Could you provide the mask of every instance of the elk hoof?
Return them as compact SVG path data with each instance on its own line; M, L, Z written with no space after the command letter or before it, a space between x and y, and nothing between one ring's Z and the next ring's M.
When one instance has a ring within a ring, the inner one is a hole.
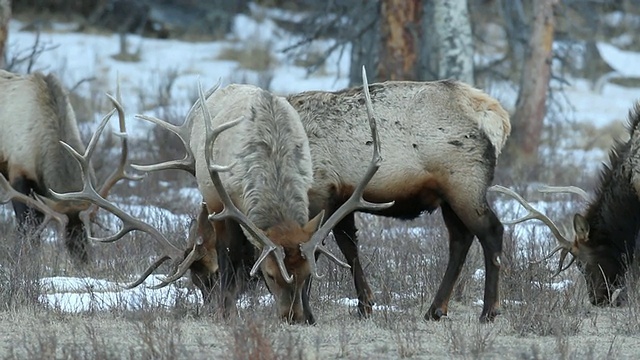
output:
M358 305L358 317L361 319L365 319L370 318L373 310L373 305L375 305L374 301L369 300L364 302L359 300Z
M438 321L443 317L447 316L447 311L441 308L440 307L436 308L432 306L425 315L425 320L430 321Z
M480 323L492 323L497 315L500 315L500 311L497 309L493 309L486 312L484 312L484 310L479 319Z

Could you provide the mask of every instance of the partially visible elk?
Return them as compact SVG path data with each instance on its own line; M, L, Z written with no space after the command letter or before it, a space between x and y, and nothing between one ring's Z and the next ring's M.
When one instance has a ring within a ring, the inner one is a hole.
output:
M313 183L309 193L310 216L317 216L323 211L329 215L334 214L353 194L368 170L366 145L372 144L366 128L367 104L365 93L369 90L376 110L387 159L364 189L364 198L377 202L396 201L393 206L383 209L359 209L375 214L404 219L411 219L440 207L450 236L449 264L435 298L424 318L437 320L446 315L450 295L464 263L475 234L484 250L486 272L484 304L480 321L492 321L498 312L498 286L503 227L486 201L486 191L492 180L498 157L510 132L509 115L497 101L481 91L460 82L447 80L431 82L387 82L333 92L312 91L290 96L286 98L298 113L307 134L313 163ZM361 315L367 316L372 312L373 295L364 275L358 253L354 213L349 213L341 220L332 225L337 242L351 268L359 300L358 310ZM195 127L190 116L181 127L165 124L161 119L146 118L176 133L188 147L193 147L193 139L189 137ZM151 166L138 166L137 169L147 171L176 168L195 172L193 155L189 153L184 159ZM302 300L304 309L309 309L307 280ZM213 257L214 246L206 246L208 257ZM204 239L205 243L215 244L215 240ZM210 288L201 290L209 294Z
M95 215L87 201L62 200L55 197L54 192L69 192L83 189L83 175L92 183L96 182L93 168L89 165L85 175L67 148L82 152L85 148L80 137L74 112L67 93L54 75L38 73L21 75L0 70L0 132L0 172L5 196L1 202L12 201L19 228L24 232L33 226L44 225L43 221L55 218L63 223L65 244L72 258L81 265L89 262L87 234L90 221ZM104 197L119 180L128 178L124 171L128 151L126 138L122 138L122 152L119 165L100 188L99 192ZM116 109L105 116L97 133L101 132L115 111L119 113L120 131L124 132L124 112L116 99L108 95ZM94 135L86 152L91 153L95 147L97 139Z
M186 140L184 132L157 119L150 120L180 135L191 153L186 159L195 159L195 175L215 229L215 248L211 248L211 253L217 252L218 268L221 284L221 306L226 315L234 313L238 288L246 269L251 265L250 277L260 269L267 286L276 299L280 316L287 321L297 323L314 323L315 319L307 302L303 302L303 284L312 276L319 278L316 267L316 252L321 252L340 265L348 267L328 251L322 243L333 227L346 216L358 209L381 210L392 205L370 203L361 198L364 188L376 172L381 162L376 125L369 105L369 121L372 138L368 143L373 149L373 157L350 197L322 224L324 213L320 212L309 221L308 192L312 185L312 165L307 136L297 113L286 100L256 87L245 85L231 85L215 92L206 100L201 95L200 112L185 120L185 124L192 124L190 136ZM140 170L157 170L177 166L164 164L134 167ZM254 248L261 253L252 264ZM216 163L234 164L228 167L212 164L212 157ZM366 147L367 142L362 141L361 146Z
M640 235L640 103L637 103L629 115L629 125L630 139L625 142L617 142L609 153L610 166L604 165L600 175L600 180L593 199L589 199L588 193L576 187L544 187L540 190L544 192L563 192L577 194L589 203L584 214L575 213L569 234L561 231L549 217L535 209L517 193L501 186L493 186L491 190L506 194L517 200L529 211L528 215L506 223L514 224L534 219L540 220L549 227L559 245L540 261L550 259L555 253L560 252L559 264L554 276L570 267L575 259L587 283L591 304L601 306L612 305L619 306L625 302L624 296L619 296L625 285L625 276L633 263ZM572 255L571 261L565 267L564 262L568 254Z

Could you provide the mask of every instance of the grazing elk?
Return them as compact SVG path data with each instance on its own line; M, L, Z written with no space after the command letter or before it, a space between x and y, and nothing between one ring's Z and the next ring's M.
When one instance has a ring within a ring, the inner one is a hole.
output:
M424 318L436 320L447 314L448 302L455 282L458 278L474 236L478 237L484 251L486 271L484 306L480 321L493 320L497 313L500 258L503 227L487 203L486 191L492 180L498 156L511 129L508 114L497 101L481 91L459 82L446 80L433 82L388 82L334 92L313 91L289 96L288 100L299 114L309 140L314 178L309 194L310 217L322 213L333 214L351 197L356 196L359 182L367 172L367 152L361 144L371 144L365 125L367 102L365 94L369 89L380 123L382 141L385 145L386 161L364 190L364 197L374 201L395 201L395 205L374 210L360 209L374 214L406 219L411 219L440 207L450 235L449 264L435 298ZM358 255L354 214L349 213L340 215L342 220L332 224L337 243L351 268L359 300L360 315L369 316L373 305L373 295L365 278ZM183 159L137 169L146 171L175 168L194 169L193 155L189 154ZM145 118L175 132L189 149L192 124L188 120L180 127L165 124L159 119ZM308 281L302 299L304 309L308 308ZM205 252L212 256L213 247L209 246Z
M451 294L475 235L479 240L484 252L486 272L484 300L480 321L493 320L498 311L498 287L503 227L486 201L486 190L492 181L497 160L510 131L509 115L497 101L481 91L461 82L446 80L431 82L406 82L392 81L368 85L378 122L386 160L364 191L364 198L377 202L396 201L392 207L367 213L403 219L411 219L440 207L449 233L449 262L442 281L425 318L437 320L446 315ZM367 153L360 144L368 141L364 120L365 112L364 87L356 87L336 92L312 91L289 96L288 100L298 112L309 138L314 168L314 183L309 195L311 216L323 210L330 215L350 196L365 168ZM333 228L336 241L351 268L359 301L358 308L361 316L369 316L374 299L359 260L354 215L350 214Z
M574 215L570 233L565 233L558 228L550 218L535 209L525 200L512 190L499 186L495 186L489 189L512 196L530 212L527 216L506 223L513 224L532 219L540 220L549 227L559 244L552 252L540 261L547 260L560 250L559 264L554 276L568 268L575 260L584 276L588 287L590 300L593 305L622 305L625 300L618 290L624 288L625 275L633 263L640 232L640 103L637 103L629 116L629 125L630 139L625 142L617 142L609 154L610 166L604 165L600 175L600 182L595 191L595 196L591 201L585 191L575 187L544 187L539 190L546 192L567 192L577 194L589 202L587 209L584 215L578 213ZM572 255L571 261L564 267L564 262L568 254Z
M84 265L89 261L87 234L88 216L84 220L80 213L88 214L89 203L85 201L62 200L55 197L54 192L68 192L83 189L82 171L67 148L77 151L85 151L78 129L74 113L65 90L55 76L39 73L20 75L0 70L0 130L0 180L4 194L2 202L12 201L18 224L23 232L31 225L44 225L50 219L56 219L64 224L65 244L73 260ZM109 176L99 191L104 197L116 182L126 177L124 170L127 154L127 142L122 138L123 149L119 167ZM100 129L104 128L114 112L118 110L121 131L124 131L124 113L117 100L108 95L116 108L103 118ZM93 169L89 167L86 175L93 184L96 180ZM88 147L95 148L96 136Z

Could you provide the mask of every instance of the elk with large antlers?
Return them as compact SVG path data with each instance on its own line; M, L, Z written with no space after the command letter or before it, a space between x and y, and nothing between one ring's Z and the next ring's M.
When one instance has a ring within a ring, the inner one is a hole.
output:
M85 201L67 200L56 198L55 193L82 190L84 175L91 183L95 183L94 171L86 158L87 166L85 173L68 150L85 151L78 129L74 113L66 92L55 75L39 73L20 75L0 70L0 128L0 179L3 195L1 202L12 201L18 224L23 231L31 225L44 225L50 219L56 219L64 225L65 244L72 258L82 264L89 262L88 243L87 239L89 220L94 215L89 211L90 203ZM98 191L104 197L119 180L128 177L123 173L127 155L127 143L124 137L122 143L123 149L119 165ZM113 114L118 110L120 123L120 131L124 132L124 117L122 109L117 100L109 96L115 107L103 120L97 133L101 132ZM93 137L88 148L94 149L98 138Z
M609 154L610 166L605 165L600 176L600 182L595 191L595 197L590 199L588 193L576 187L544 187L539 190L545 192L566 192L580 195L588 204L586 213L574 215L570 233L562 232L549 217L535 209L518 194L511 190L500 186L493 186L491 190L509 195L522 204L530 212L526 216L506 223L513 224L537 218L550 228L559 245L541 261L551 258L555 253L560 252L559 264L554 276L566 269L576 260L579 267L585 278L591 303L598 306L611 305L619 306L625 302L624 296L618 296L625 285L625 275L633 263L640 232L640 103L637 103L629 116L629 125L630 139L625 142L618 142ZM568 264L564 266L564 262L569 253L573 257Z
M362 200L364 188L376 172L381 162L376 125L368 99L369 122L372 138L373 158L350 197L324 224L322 210L309 221L308 192L312 185L312 166L308 140L297 113L285 100L256 87L244 85L231 85L217 91L205 101L203 96L200 100L200 115L197 111L184 122L193 128L187 140L178 130L157 119L150 120L168 128L181 137L192 153L186 157L195 159L195 174L215 229L215 249L211 248L209 254L217 253L222 292L221 304L226 314L234 311L238 287L242 280L243 269L253 249L247 247L247 239L260 254L248 274L253 275L260 269L269 289L275 296L281 317L291 322L315 323L315 319L307 302L303 302L303 284L312 276L319 278L316 267L316 252L321 252L340 265L348 267L325 248L322 242L336 224L355 210L366 209L373 211L385 209L393 203L376 204ZM134 167L144 170L155 170L167 168L164 164ZM234 164L226 167L212 164L212 157L216 163ZM193 268L198 261L189 265Z
M402 219L411 219L440 207L449 235L449 262L442 281L425 318L436 321L447 314L449 300L475 235L483 248L486 271L484 301L480 321L494 320L499 303L498 288L503 226L486 201L486 190L492 181L497 159L510 131L509 117L498 101L479 90L457 81L446 80L431 82L410 82L392 81L335 92L312 91L289 96L288 100L299 113L309 138L314 166L314 183L309 195L311 216L322 210L330 214L351 195L365 169L367 153L360 144L368 142L368 133L364 124L366 91L370 90L377 117L385 156L385 163L364 190L364 197L372 201L395 201L394 206L383 210L365 212ZM359 257L354 214L349 214L333 228L336 241L351 268L359 301L358 309L361 316L368 316L372 311L373 295L365 277Z

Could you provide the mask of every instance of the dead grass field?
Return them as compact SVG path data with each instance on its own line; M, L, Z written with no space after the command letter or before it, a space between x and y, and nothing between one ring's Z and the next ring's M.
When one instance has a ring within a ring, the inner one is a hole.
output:
M640 354L640 296L632 289L629 306L619 308L596 308L588 304L586 290L580 274L573 269L552 280L550 268L529 263L529 259L537 258L550 248L525 240L542 234L515 234L510 226L505 233L505 255L501 283L502 313L492 325L478 324L484 280L478 269L484 268L479 245L474 244L450 307L448 319L438 322L424 322L423 316L431 301L446 265L447 240L440 213L404 222L366 216L359 220L362 253L379 308L371 319L361 320L355 317L355 309L340 302L346 297L355 298L351 275L323 260L319 263L327 280L314 282L311 301L318 323L314 326L288 325L280 322L271 306L255 305L240 309L238 319L226 322L215 311L187 301L176 301L176 305L150 305L135 311L116 306L108 311L93 310L78 314L66 313L43 305L37 298L46 292L38 280L46 275L86 276L125 282L130 275L139 273L159 251L154 241L144 235L134 235L115 244L93 244L94 267L82 270L71 265L60 243L43 243L39 250L19 241L10 221L1 223L3 237L1 251L0 306L0 358L11 359L118 359L122 358L139 359L392 359L401 358L424 359L634 359ZM177 193L166 190L163 197L153 196L146 191L160 191L145 183L159 180L148 179L132 188L119 189L123 193L136 193L141 200L154 198L153 205L190 215L196 210L197 198L176 209ZM163 228L178 244L187 223L171 222L159 215L151 216L153 225ZM247 294L250 303L257 304L258 297L267 294L266 287L259 285ZM568 286L555 290L550 284L571 280ZM569 208L552 215L561 217L572 212ZM193 288L189 281L181 281L175 285Z

